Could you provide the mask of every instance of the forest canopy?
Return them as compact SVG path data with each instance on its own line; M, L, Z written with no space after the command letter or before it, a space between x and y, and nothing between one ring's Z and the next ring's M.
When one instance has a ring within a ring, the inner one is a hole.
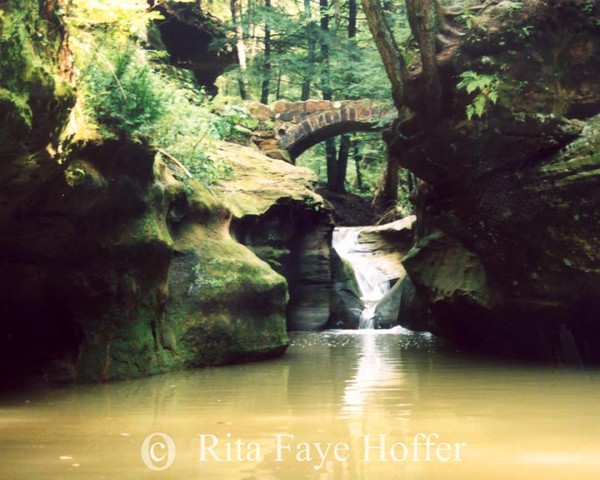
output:
M252 128L258 127L244 107L244 102L253 101L270 104L277 100L307 100L394 99L397 108L404 108L402 84L415 62L423 64L425 85L429 94L428 116L434 117L439 110L440 94L434 61L437 34L450 31L439 1L384 2L368 0L305 0L301 2L286 0L218 0L194 2L181 0L147 2L140 0L106 1L74 0L65 17L72 30L74 53L81 68L79 110L81 123L74 134L85 136L97 132L105 136L125 133L150 138L164 154L180 160L192 174L209 184L227 173L226 168L209 161L203 153L205 143L217 139L234 139L239 133L235 125ZM347 134L328 139L303 155L297 162L312 168L331 191L339 192L350 191L371 197L384 195L383 207L394 207L397 198L404 214L410 211L408 193L415 181L408 172L399 176L395 165L390 172L385 145L379 132ZM199 86L190 71L171 61L157 36L156 22L162 21L161 6L165 4L190 4L221 31L222 35L215 36L210 46L211 52L229 52L234 61L217 80L217 95ZM451 6L453 15L468 28L476 12L471 6L480 2L473 1ZM477 114L483 105L481 101L470 114ZM399 184L401 193L398 198L395 190Z

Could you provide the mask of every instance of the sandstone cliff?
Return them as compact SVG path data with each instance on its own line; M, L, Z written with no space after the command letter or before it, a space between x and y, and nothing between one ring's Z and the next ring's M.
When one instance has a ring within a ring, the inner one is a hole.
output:
M599 361L600 263L600 194L597 185L600 174L600 27L600 10L595 2L563 0L554 2L531 1L527 2L492 1L475 17L472 28L452 48L452 53L438 57L443 87L444 107L439 121L416 137L408 124L399 124L391 144L391 153L422 179L417 197L419 241L404 262L409 276L435 316L435 331L471 348L505 355L565 361L574 356L587 361ZM484 80L480 86L473 84L472 93L456 86L461 79ZM480 102L480 114L468 120L466 110L476 102Z

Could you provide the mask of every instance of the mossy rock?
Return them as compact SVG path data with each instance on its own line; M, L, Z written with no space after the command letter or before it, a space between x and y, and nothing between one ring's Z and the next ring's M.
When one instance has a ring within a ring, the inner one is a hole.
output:
M215 239L204 239L194 247L176 252L169 273L169 286L170 296L167 306L164 325L169 334L170 347L189 365L210 365L280 355L287 348L288 340L285 325L285 306L287 298L287 286L284 278L275 272L247 248L231 240Z
M49 143L56 142L75 100L74 90L67 81L57 76L58 65L58 53L63 47L63 30L59 20L53 11L44 11L48 18L41 18L40 11L45 9L37 2L16 0L8 6L1 7L0 40L0 85L0 126L0 153L12 156L43 148Z

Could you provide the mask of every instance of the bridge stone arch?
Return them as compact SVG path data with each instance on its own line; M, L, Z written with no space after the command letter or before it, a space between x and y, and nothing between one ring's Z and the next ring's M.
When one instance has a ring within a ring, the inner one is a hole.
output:
M262 137L255 139L255 143L268 155L278 159L287 156L293 161L311 147L325 140L342 134L361 131L377 131L391 124L397 113L391 104L384 102L364 99L341 101L311 100L296 102L278 101L274 103L272 107L254 105L249 108L252 115L266 119L270 117L274 125L274 134L266 134L262 131ZM280 151L285 151L288 155L282 155Z

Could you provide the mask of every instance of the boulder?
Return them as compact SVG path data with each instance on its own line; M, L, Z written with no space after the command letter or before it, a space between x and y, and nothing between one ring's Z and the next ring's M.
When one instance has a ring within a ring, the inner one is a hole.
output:
M340 329L357 329L359 326L361 314L365 307L364 303L361 298L361 293L352 266L341 258L333 248L331 254L331 263L333 286L331 295L330 316L327 328Z
M435 325L432 321L431 315L424 299L416 290L409 276L407 274L397 282L393 286L381 300L376 307L374 315L374 328L379 329L389 329L399 325L407 329L414 331L435 331Z
M388 281L395 281L404 276L405 271L402 260L413 244L415 216L410 216L384 225L361 227L354 252L368 258L372 268L379 270Z

